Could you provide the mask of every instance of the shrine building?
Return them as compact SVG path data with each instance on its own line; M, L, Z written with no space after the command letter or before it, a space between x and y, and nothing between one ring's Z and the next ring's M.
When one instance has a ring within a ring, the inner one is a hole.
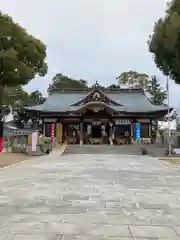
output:
M26 108L26 110L29 114L34 113L38 114L39 118L43 120L44 128L44 134L50 137L52 123L55 128L55 137L58 143L66 142L69 144L133 144L136 140L136 123L140 123L140 138L152 140L152 121L163 119L168 112L168 107L165 105L153 105L147 97L143 89L108 89L102 88L96 83L92 88L82 89L51 89L49 92L49 96L43 104Z

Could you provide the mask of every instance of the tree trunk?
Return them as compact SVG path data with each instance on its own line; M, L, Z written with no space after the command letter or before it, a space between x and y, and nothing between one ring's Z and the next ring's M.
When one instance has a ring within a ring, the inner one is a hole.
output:
M3 110L2 112L3 106L3 102L4 88L3 86L0 86L0 152L2 152L3 144L3 127L4 123L3 122Z

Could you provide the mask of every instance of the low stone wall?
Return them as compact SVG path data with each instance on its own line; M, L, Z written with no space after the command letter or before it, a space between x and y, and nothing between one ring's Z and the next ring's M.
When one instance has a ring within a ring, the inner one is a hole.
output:
M146 144L139 146L141 147L141 151L143 155L148 155L154 157L160 157L164 156L165 150L166 149L165 146L161 145L151 144Z
M11 149L12 153L26 153L26 145L18 144L13 144L12 147L12 151Z
M25 151L28 156L41 156L46 154L46 152L43 152L41 146L39 145L36 146L36 151L32 151L32 146L28 145L27 144L26 149Z

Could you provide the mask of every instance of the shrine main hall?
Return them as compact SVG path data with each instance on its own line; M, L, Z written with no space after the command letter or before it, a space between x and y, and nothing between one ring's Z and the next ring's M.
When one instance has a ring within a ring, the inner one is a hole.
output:
M26 110L29 114L36 113L40 119L42 119L44 126L44 133L47 137L51 137L52 133L52 124L54 127L54 135L57 142L60 143L66 142L69 144L131 144L135 142L136 138L136 123L139 123L140 129L140 138L152 140L152 121L163 119L168 112L168 107L165 105L153 105L146 95L143 89L109 89L100 87L97 82L92 88L82 89L52 89L49 91L49 95L43 104L26 108Z

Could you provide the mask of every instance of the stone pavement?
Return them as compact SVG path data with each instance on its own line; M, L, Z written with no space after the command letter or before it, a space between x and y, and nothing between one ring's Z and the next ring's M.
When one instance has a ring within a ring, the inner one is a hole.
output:
M133 239L140 240L151 239L172 240L180 239L180 169L175 166L153 158L142 156L133 156L110 154L66 154L60 157L57 151L48 156L41 157L36 160L23 162L17 165L4 169L0 169L0 240L108 240L128 240Z

